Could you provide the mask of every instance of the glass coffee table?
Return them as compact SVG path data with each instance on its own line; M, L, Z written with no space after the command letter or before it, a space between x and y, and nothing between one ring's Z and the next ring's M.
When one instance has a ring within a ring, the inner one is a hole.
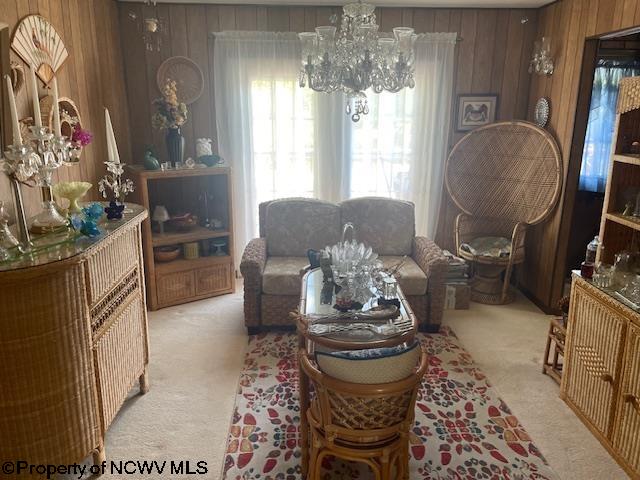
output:
M336 297L333 287L324 283L322 270L318 268L309 271L303 276L299 312L296 321L299 348L300 352L313 352L318 346L333 350L357 350L390 347L413 342L418 331L418 322L399 286L396 290L396 296L400 303L399 316L390 320L341 318L338 310L334 308ZM306 412L310 404L309 389L309 380L303 371L299 368L302 468L303 475L306 475L308 466L309 428L306 418ZM375 297L363 306L361 312L365 314L378 305Z

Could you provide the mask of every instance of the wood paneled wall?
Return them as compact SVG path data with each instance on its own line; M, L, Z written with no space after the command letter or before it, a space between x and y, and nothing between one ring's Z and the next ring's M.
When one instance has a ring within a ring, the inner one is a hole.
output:
M0 22L8 23L12 32L19 20L30 14L40 14L49 20L60 34L69 52L69 57L58 75L59 94L74 100L80 111L83 126L94 134L93 142L84 149L80 165L60 168L58 175L60 180L84 180L92 183L95 187L89 192L92 198L100 198L96 183L103 175L107 149L103 107L109 108L122 161L128 163L131 156L129 128L129 116L124 77L124 66L120 41L120 32L117 6L115 0L0 0ZM24 187L25 201L29 214L38 210L40 198L39 189ZM31 106L26 87L18 93L17 103L21 118L32 116ZM4 175L0 175L0 199L11 201L11 195L8 181ZM48 94L40 82L40 96ZM22 62L12 51L10 59Z
M159 96L155 72L164 59L176 55L187 55L200 65L205 75L207 87L199 100L190 106L191 119L185 126L186 156L193 156L195 138L204 137L216 138L215 110L210 69L213 54L208 37L208 33L226 30L307 31L328 22L330 15L340 13L340 7L294 7L158 4L157 15L164 20L167 30L164 44L160 52L146 51L131 13L140 18L145 14L154 13L152 8L133 3L120 3L120 17L131 121L134 159L141 162L144 146L153 143L161 156L166 156L162 135L151 128L150 119L153 112L151 102ZM438 9L416 8L380 8L377 12L381 30L386 31L397 25L413 26L417 32L458 32L461 39L456 52L456 71L454 93L499 93L498 119L522 119L526 117L530 77L527 71L529 58L537 28L537 10L507 9ZM453 248L453 220L457 211L445 193L440 220L438 242L449 248ZM453 130L449 141L451 146L464 135Z
M533 108L538 98L545 96L551 100L552 112L548 128L558 141L563 157L565 180L559 206L547 222L534 228L528 238L527 249L528 258L520 276L520 282L531 295L543 305L554 306L561 295L565 278L566 259L575 194L577 188L580 165L581 139L574 139L574 126L585 41L589 38L640 25L640 2L636 0L560 0L539 10L537 37L550 36L552 51L557 66L552 76L533 76L529 98L529 118L533 118ZM576 151L571 155L572 146Z

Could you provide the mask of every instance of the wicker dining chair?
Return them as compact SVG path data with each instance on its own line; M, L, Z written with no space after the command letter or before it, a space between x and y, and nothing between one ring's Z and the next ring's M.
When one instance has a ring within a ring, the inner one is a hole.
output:
M307 480L320 480L322 461L327 456L333 456L346 460L365 463L373 470L376 480L409 480L409 433L414 421L414 414L417 392L428 366L427 354L422 350L420 363L409 377L399 381L385 384L357 384L345 382L324 374L314 366L305 350L300 350L299 360L304 371L314 385L315 396L306 414L310 429L309 463Z
M523 121L497 122L474 130L463 137L453 148L448 158L445 169L445 185L456 206L463 212L457 216L455 224L455 240L459 255L471 263L473 274L471 281L471 299L482 303L503 304L513 300L513 294L509 287L513 268L525 260L525 240L528 227L540 223L548 217L558 202L562 184L562 170L561 155L555 139L545 130L531 123ZM502 256L481 255L460 247L483 237L500 237L510 244L510 253Z

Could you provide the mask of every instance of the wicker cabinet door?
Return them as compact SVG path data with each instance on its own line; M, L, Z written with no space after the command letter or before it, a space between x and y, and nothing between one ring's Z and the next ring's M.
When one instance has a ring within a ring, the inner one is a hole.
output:
M625 460L629 466L636 474L640 475L640 327L631 324L628 332L624 359L622 367L622 376L616 421L614 426L613 443L615 448Z
M156 289L157 289L158 304L169 304L178 300L193 297L195 294L195 276L194 271L181 271L158 276Z
M210 267L200 269L196 271L196 294L200 295L227 290L231 288L231 266L228 262Z
M608 436L610 430L618 379L617 377L624 331L627 321L619 309L610 298L582 280L576 280L573 284L568 334L570 345L568 351L567 365L563 385L563 392L569 402L573 404L585 419L604 436Z

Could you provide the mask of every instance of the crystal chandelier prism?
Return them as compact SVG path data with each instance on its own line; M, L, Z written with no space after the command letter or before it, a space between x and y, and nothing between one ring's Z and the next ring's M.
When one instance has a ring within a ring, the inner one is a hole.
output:
M415 84L414 77L414 44L417 37L414 33L414 29L406 27L395 27L392 35L379 32L373 5L359 2L344 5L340 29L333 25L316 27L315 32L304 32L299 34L302 50L302 67L299 80L300 87L308 86L315 91L328 93L342 91L348 96L346 111L354 123L369 112L365 90L372 89L376 94L385 91L396 93L406 87L413 88Z

